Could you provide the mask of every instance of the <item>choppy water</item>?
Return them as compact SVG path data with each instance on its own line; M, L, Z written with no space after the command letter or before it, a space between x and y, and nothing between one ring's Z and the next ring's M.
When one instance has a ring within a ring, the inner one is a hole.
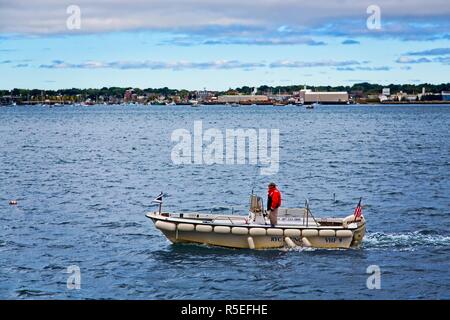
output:
M324 106L311 111L296 107L250 107L234 108L215 106L200 108L178 107L111 107L98 106L89 108L0 107L0 298L12 299L87 298L152 299L241 299L444 298L450 299L450 108L446 106ZM352 213L359 196L364 198L368 232L363 247L357 250L234 250L191 245L172 246L144 215L154 196L162 190L168 193L165 206L168 210L181 211L201 210L219 206L246 206L255 174L254 167L247 165L193 165L177 166L172 163L170 135L174 129L183 128L193 131L193 120L202 120L204 128L280 128L280 171L276 176L256 178L257 191L262 194L269 179L278 182L284 196L284 205L290 207L303 205L305 197L309 197L314 215L322 216L345 216ZM381 270L381 290L369 290L366 286L368 265L378 265ZM78 265L81 271L81 290L67 290L67 266ZM18 199L18 206L8 206L10 199ZM338 201L332 202L334 192Z

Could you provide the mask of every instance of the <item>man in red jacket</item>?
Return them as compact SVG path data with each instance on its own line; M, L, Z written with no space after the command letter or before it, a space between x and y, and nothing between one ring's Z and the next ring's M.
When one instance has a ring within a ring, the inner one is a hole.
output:
M281 203L281 194L277 187L275 183L271 182L268 186L268 194L267 207L267 211L269 215L269 219L272 226L275 226L277 223L278 208L280 207Z

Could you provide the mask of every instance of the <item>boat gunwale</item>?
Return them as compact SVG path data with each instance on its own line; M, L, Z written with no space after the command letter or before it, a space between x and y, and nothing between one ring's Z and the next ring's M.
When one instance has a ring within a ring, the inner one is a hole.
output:
M347 230L356 231L361 228L366 224L364 220L358 221L363 223L352 226L348 225L348 227L340 226L305 226L299 225L295 226L289 225L280 225L272 226L269 224L265 225L261 224L254 224L254 225L242 223L238 224L232 224L216 223L212 221L201 221L200 218L180 218L160 215L159 213L154 212L150 212L145 215L154 222L157 220L176 223L176 224L183 223L188 223L196 225L220 226L235 227L257 228L274 229L303 229L338 230Z

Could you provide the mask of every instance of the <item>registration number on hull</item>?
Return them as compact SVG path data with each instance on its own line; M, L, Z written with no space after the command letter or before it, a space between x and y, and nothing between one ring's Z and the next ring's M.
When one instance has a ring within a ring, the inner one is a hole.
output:
M271 242L281 242L283 241L283 237L279 236L272 236L271 238Z
M342 242L342 238L330 237L325 237L325 242L328 243L335 243L339 241L340 243Z

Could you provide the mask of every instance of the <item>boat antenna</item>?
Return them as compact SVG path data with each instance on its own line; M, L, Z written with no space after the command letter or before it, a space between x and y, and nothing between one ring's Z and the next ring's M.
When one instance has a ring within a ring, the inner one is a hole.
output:
M259 167L259 165L258 163L255 167L255 171L253 177L251 188L252 192L251 191L252 196L254 193L254 189L256 185L257 175Z

